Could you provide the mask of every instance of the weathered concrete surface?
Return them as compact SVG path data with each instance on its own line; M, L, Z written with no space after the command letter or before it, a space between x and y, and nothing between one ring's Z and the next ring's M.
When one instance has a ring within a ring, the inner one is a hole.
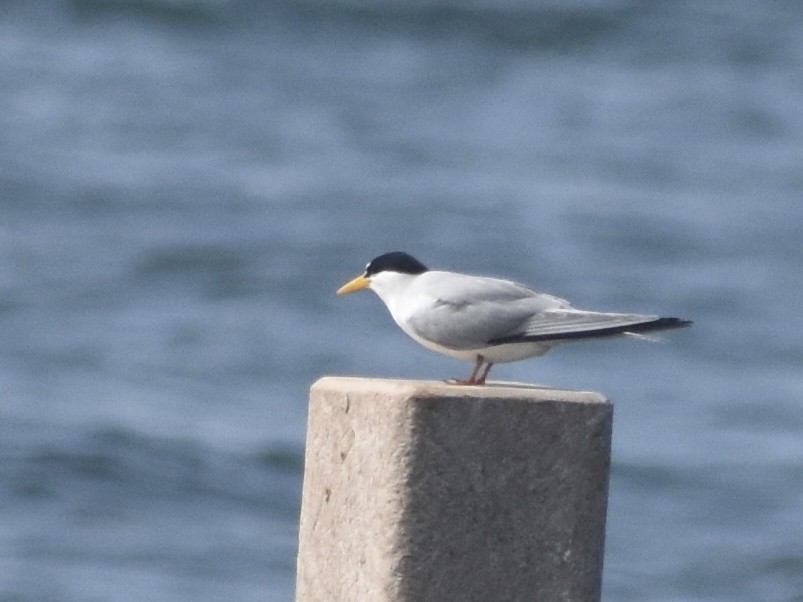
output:
M311 388L299 546L296 601L301 602L449 602L595 601L600 597L613 406L597 393L492 384L479 388L432 382L325 377Z

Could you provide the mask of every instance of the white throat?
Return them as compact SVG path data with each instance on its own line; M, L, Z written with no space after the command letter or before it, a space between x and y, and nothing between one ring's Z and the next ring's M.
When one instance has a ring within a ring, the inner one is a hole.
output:
M370 277L371 282L370 287L384 303L397 323L401 323L404 319L410 309L408 292L417 276L404 273L387 271L382 271Z

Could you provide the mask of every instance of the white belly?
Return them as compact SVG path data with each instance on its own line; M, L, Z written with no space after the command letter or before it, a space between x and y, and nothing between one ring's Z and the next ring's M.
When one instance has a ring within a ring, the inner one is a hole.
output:
M537 357L545 354L557 343L545 342L529 342L497 345L475 349L463 349L459 350L447 348L421 338L406 328L402 327L405 332L418 343L431 350L452 357L471 362L475 361L480 354L489 363L504 363L517 361L531 357Z

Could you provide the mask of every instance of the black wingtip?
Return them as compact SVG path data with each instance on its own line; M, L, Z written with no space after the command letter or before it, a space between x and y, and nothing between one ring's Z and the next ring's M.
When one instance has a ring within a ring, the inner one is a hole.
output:
M590 333L591 336L604 336L622 334L635 334L688 327L694 322L676 317L660 317L651 321L625 326L621 326Z
M694 321L673 317L662 317L652 321L637 326L649 330L659 330L688 327L692 325ZM629 328L628 331L632 331Z

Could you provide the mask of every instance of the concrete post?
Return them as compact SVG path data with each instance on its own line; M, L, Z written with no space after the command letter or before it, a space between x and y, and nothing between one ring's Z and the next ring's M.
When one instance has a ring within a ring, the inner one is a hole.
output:
M613 407L601 394L500 384L472 388L436 382L324 377L311 388L297 571L296 602L513 602L594 601L600 598Z

